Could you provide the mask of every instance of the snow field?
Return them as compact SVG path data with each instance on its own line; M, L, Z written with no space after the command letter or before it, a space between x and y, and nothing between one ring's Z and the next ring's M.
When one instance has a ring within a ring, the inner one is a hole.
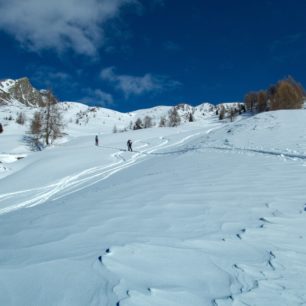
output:
M105 134L100 136L101 147L95 147L93 135L76 137L68 142L42 152L32 154L14 163L19 165L1 180L0 207L0 305L41 305L101 305L138 306L257 305L305 305L306 301L304 278L306 262L305 191L305 150L302 142L305 111L299 111L292 117L281 112L267 113L231 124L218 124L212 119L204 126L190 124L173 129L150 129L119 134ZM134 153L124 151L127 138L133 139Z

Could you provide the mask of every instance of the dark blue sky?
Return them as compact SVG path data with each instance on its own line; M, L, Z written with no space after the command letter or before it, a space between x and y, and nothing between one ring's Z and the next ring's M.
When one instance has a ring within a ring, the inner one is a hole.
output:
M90 104L96 104L122 111L127 111L159 105L173 105L183 101L194 105L207 101L214 103L242 100L246 92L266 88L281 78L291 75L305 86L306 82L306 0L264 0L210 1L192 0L188 1L172 0L52 0L14 0L8 1L0 0L0 31L1 47L0 51L1 79L28 76L35 87L42 88L51 87L60 100L81 101Z

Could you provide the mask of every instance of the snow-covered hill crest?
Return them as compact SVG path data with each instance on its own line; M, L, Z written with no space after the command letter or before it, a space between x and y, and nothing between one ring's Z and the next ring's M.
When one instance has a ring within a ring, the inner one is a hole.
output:
M126 113L122 113L112 110L96 106L88 106L78 102L61 102L59 107L63 110L63 114L67 124L74 124L82 127L86 126L94 133L109 131L115 128L118 132L133 128L137 119L140 119L143 123L146 118L150 118L150 125L155 126L160 125L161 119L167 119L169 112L173 107L171 106L159 106L147 109L141 109ZM0 122L8 126L12 122L2 121L9 118L9 121L14 121L20 112L26 113L28 119L32 118L35 111L39 110L40 107L44 107L49 100L53 100L54 96L46 90L38 90L32 86L28 78L22 78L17 80L7 79L0 82ZM185 103L180 103L174 107L177 111L182 124L192 120L197 121L205 120L214 115L223 106L227 109L232 107L239 109L239 102L233 103L224 103L216 105L208 103L203 103L195 107Z

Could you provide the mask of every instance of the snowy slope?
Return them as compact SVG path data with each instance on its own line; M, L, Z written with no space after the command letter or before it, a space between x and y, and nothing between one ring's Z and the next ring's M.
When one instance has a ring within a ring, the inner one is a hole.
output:
M265 112L249 118L248 120L243 120L238 122L232 126L225 126L224 128L217 131L212 135L210 141L205 143L207 145L221 147L227 149L232 149L236 150L240 149L274 154L283 154L293 157L302 155L306 155L306 138L305 115L305 110L281 110L276 112Z
M200 122L185 124L177 128L156 128L113 134L109 132L100 135L101 147L94 146L91 127L71 130L74 137L67 137L66 142L40 152L30 153L21 160L4 164L12 169L0 182L0 305L103 305L126 306L163 305L167 306L230 305L306 305L306 287L304 280L306 263L305 186L306 147L305 130L306 110L269 112L234 122L220 122L213 116ZM127 138L133 139L134 153L124 151ZM1 146L10 142L1 136Z
M10 88L11 88L15 85L16 81L11 79L5 79L7 80L0 81L0 89L5 92L8 93Z

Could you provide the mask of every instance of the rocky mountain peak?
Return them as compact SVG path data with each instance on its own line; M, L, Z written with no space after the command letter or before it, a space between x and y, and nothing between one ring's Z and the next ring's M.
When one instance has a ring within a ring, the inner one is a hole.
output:
M9 104L10 101L16 100L27 106L38 107L45 106L49 102L53 103L57 100L50 91L45 90L39 91L35 88L32 85L27 77L25 77L15 80L6 80L0 81L0 103L5 104Z

